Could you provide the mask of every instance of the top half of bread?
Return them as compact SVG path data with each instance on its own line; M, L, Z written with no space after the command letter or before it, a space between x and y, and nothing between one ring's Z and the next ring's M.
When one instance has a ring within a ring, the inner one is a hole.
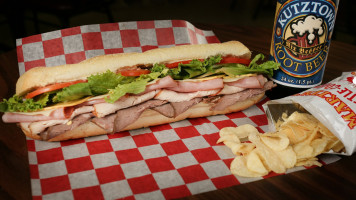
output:
M75 64L70 64L52 67L39 67L33 68L23 74L18 80L16 86L16 95L22 95L35 89L41 87L51 84L62 82L66 82L84 79L93 74L101 73L110 70L114 72L120 68L125 67L139 65L144 65L158 63L166 63L176 61L195 59L204 59L210 56L219 55L231 55L243 58L251 58L251 53L248 48L238 41L229 41L231 42L209 44L187 45L176 46L168 48L159 48L146 51L142 53L128 53L112 54L94 57Z

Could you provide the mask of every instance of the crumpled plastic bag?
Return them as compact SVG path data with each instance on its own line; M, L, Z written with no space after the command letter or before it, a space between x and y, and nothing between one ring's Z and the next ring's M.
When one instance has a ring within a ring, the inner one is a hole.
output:
M307 90L292 96L290 96L280 99L268 101L263 106L268 118L270 131L274 131L275 125L279 117L281 117L283 113L291 114L295 111L306 112L310 113L329 129L337 138L339 138L344 145L346 150L346 155L352 155L356 150L356 71L352 72L345 72L339 77L325 84Z

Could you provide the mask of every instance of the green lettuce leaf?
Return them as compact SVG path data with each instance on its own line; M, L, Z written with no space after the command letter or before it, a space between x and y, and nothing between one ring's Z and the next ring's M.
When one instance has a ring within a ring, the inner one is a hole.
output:
M28 112L40 110L44 108L47 104L49 96L49 94L44 94L46 95L41 95L37 100L33 99L24 99L16 95L15 95L7 100L8 99L3 99L3 100L0 104L0 112Z
M109 89L114 89L118 84L122 84L131 82L136 78L134 77L127 77L120 75L122 74L117 74L109 70L105 72L100 74L92 75L88 77L88 83L90 87L91 91L93 95L100 95L108 93Z
M88 83L90 88L93 95L99 95L104 94L108 92L108 89L112 89L116 87L119 84L120 80L120 75L118 75L108 70L107 72L95 75L89 76L88 79Z
M179 64L177 68L170 69L168 72L168 76L169 74L173 79L178 80L190 79L196 77L197 77L203 74L211 71L213 66L221 61L221 57L220 55L218 56L213 56L208 58L203 61L202 61L195 59L190 62L191 63L185 64Z
M234 63L217 65L213 66L211 70L207 73L200 76L198 77L201 78L214 75L223 74L233 77L246 74L255 73L263 74L268 76L271 77L273 76L273 71L278 69L280 65L280 64L277 63L273 61L267 61L260 64L256 63L261 60L261 61L265 59L263 54L257 54L251 61L248 67L242 64Z
M128 93L134 94L138 94L145 91L146 86L148 82L150 79L146 78L148 79L142 79L129 83L124 84L120 84L115 87L115 89L110 89L109 92L109 96L105 98L106 101L110 103L114 103L116 101L120 98Z
M91 96L92 94L89 83L78 83L64 88L60 91L56 93L56 94L53 98L53 102L56 103L70 101L80 99L87 96Z
M164 64L160 64L156 63L157 64L154 64L151 70L151 73L157 72L161 74L160 75L159 77L162 78L168 75L169 68L167 68Z

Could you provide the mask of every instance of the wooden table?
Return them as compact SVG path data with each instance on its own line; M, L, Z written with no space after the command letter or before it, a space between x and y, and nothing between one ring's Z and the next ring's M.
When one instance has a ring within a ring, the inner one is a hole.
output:
M183 198L187 199L285 199L356 199L356 193L356 155L351 156L346 156L334 163L321 167L301 171L236 186ZM25 135L13 124L4 124L0 119L0 199L31 199L31 194L30 177L26 143ZM270 43L272 30L249 27L227 26L229 25L194 24L199 28L206 30L213 30L221 42L232 40L238 40L242 42L252 50L256 52L261 52L268 55L270 47ZM331 45L324 77L324 82L327 82L339 76L343 72L356 70L356 46L344 43L333 41ZM14 50L7 53L0 55L0 97L9 97L13 95L15 90L15 86L18 76L16 51Z

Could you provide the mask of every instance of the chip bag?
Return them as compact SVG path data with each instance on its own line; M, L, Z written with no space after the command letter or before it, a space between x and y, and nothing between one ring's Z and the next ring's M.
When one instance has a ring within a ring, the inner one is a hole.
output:
M275 130L283 114L290 115L296 111L309 113L317 119L341 141L345 147L346 152L345 155L352 155L356 150L356 71L354 72L344 72L341 76L326 84L315 87L295 95L276 100L272 100L263 105L269 121L269 127L270 131Z

